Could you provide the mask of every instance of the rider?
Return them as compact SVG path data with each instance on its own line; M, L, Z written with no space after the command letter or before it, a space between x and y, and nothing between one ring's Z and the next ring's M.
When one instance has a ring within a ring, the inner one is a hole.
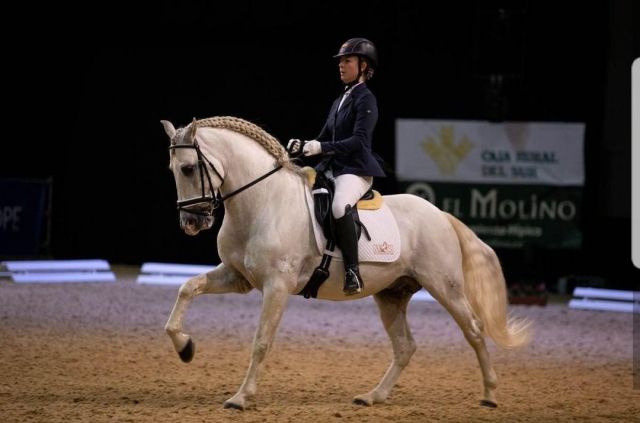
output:
M335 181L335 192L332 204L332 213L336 223L336 241L342 252L345 269L344 293L349 296L360 292L364 287L358 264L358 238L352 210L357 202L372 186L373 177L385 177L384 172L372 150L372 137L377 122L378 112L376 98L366 85L366 81L371 79L378 62L376 48L372 42L364 38L352 38L343 43L336 55L341 79L344 84L344 90L332 105L326 122L316 139L304 142L303 155L308 156L320 154L326 156L317 167L321 171L325 170ZM301 144L299 139L290 139L287 149L294 153L298 152Z

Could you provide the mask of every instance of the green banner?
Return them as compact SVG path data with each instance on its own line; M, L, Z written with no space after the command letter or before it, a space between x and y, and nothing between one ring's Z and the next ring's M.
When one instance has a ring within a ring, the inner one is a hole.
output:
M582 243L582 234L580 229L582 193L582 187L538 185L488 185L449 183L436 183L420 181L400 182L401 191L420 196L430 201L442 210L453 214L465 223L482 239L494 248L521 248L525 246L566 249L579 249Z

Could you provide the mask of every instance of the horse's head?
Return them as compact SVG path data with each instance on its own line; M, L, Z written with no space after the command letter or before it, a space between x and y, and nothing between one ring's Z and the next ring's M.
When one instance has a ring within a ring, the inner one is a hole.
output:
M220 202L217 196L218 189L222 182L222 178L215 166L203 155L196 138L197 126L195 118L192 123L185 127L176 130L171 122L162 120L165 131L170 139L170 168L175 178L178 199L177 206L180 213L180 226L188 235L196 235L199 231L211 228L214 221L214 212Z

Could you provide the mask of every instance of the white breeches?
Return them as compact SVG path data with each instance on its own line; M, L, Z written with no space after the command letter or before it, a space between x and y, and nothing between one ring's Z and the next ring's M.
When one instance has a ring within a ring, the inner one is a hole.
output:
M332 213L335 219L342 218L345 214L345 209L347 205L354 206L357 202L369 189L372 185L373 181L373 177L368 176L364 177L351 174L344 174L339 176L335 177L335 192L332 207Z

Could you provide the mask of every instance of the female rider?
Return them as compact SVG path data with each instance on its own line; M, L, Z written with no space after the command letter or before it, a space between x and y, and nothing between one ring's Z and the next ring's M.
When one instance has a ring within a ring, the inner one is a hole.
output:
M358 242L356 226L351 212L357 202L372 187L373 177L385 177L384 172L372 150L372 136L377 122L378 114L376 98L366 85L366 81L372 78L374 70L377 65L377 52L373 43L365 38L352 38L343 43L336 55L341 79L344 84L344 91L333 103L323 128L315 140L305 141L302 152L306 156L321 154L325 157L316 168L328 173L335 183L335 192L332 204L332 213L336 223L336 241L342 252L345 269L345 278L344 291L345 295L352 295L362 291L364 284L359 272L358 259ZM301 142L297 139L291 139L288 144L287 149L294 153L298 152Z

